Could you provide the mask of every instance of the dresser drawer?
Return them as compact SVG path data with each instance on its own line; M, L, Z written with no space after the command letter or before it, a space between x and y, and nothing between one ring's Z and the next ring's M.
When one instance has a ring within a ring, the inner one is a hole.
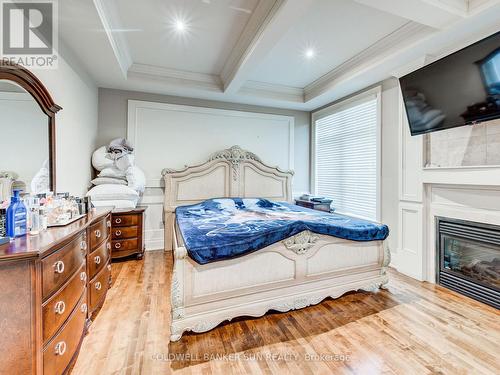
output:
M62 374L66 369L77 349L84 333L87 311L87 307L84 294L79 301L77 306L60 332L48 343L43 352L43 374Z
M69 243L60 249L42 260L42 293L44 300L48 297L62 285L69 277L75 273L78 268L85 262L87 245L85 240L86 235L83 233Z
M133 226L138 224L139 222L139 218L137 214L122 215L118 215L114 214L113 213L112 222L113 227L118 226Z
M90 251L95 250L97 246L101 244L108 236L111 225L110 217L108 215L107 217L89 227L89 233Z
M138 244L138 240L136 239L127 239L123 240L113 240L112 243L112 253L121 251L130 250L137 250Z
M43 343L52 337L55 332L59 329L73 310L84 292L87 281L87 276L84 263L80 268L61 289L44 304L42 310Z
M138 237L139 231L137 226L133 226L129 227L121 227L113 228L112 231L112 239L114 240L119 239L123 239L134 238Z
M89 301L89 308L92 313L99 305L99 304L105 296L109 287L109 282L111 267L109 261L105 266L89 284L89 292L90 296Z
M111 243L109 238L105 241L95 250L90 254L89 254L87 262L89 271L89 279L92 279L108 262L110 254L111 247Z

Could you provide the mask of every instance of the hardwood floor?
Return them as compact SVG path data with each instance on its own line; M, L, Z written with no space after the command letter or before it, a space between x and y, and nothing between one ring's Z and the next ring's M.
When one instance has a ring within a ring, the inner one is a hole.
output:
M72 374L163 374L176 373L209 374L242 374L255 373L300 374L499 374L500 315L497 310L432 284L418 282L394 272L386 291L350 293L336 300L328 299L318 305L287 313L270 313L260 318L241 318L203 334L187 334L178 342L169 344L171 254L162 252L146 252L143 262L134 260L112 264L113 284L105 303L84 342Z

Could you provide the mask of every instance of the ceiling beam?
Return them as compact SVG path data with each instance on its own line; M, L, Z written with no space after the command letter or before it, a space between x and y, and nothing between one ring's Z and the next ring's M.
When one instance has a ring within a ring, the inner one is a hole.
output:
M223 84L223 90L227 93L236 93L244 84L247 80L250 74L257 66L262 59L276 44L291 27L303 16L305 11L314 3L314 0L260 0L256 8L252 14L223 68L220 76Z
M438 29L442 29L447 27L453 23L467 16L468 12L468 0L379 0L375 1L371 0L353 0L359 3L389 13L393 14L424 25Z
M117 30L121 30L121 25L117 15L116 5L114 0L93 0L93 2L109 41L123 77L126 79L128 70L132 64L132 59L130 55L128 44L123 33L115 31Z

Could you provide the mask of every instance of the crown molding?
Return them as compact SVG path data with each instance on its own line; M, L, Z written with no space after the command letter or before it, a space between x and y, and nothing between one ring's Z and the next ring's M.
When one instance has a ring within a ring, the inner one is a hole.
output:
M452 13L462 17L464 17L467 15L469 7L469 0L423 0L432 5L440 8L450 13Z
M133 63L128 70L128 78L134 78L154 80L159 80L174 85L180 85L185 88L200 89L211 91L222 92L222 84L219 76L210 74L192 72L167 68L163 67L143 64Z
M471 15L475 14L479 12L483 11L488 8L495 5L500 4L500 0L469 0L468 3L468 14Z
M304 88L305 98L306 103L332 89L339 83L351 79L356 75L371 68L382 60L394 53L401 50L401 43L411 47L411 42L421 38L430 33L433 29L421 24L410 21L370 46L364 50L346 61Z
M123 76L127 79L127 73L129 68L132 64L132 59L130 55L128 43L122 33L113 32L113 30L120 29L121 27L117 14L116 5L113 0L93 0L93 2L98 14L111 46L116 59L118 63Z
M254 51L266 28L278 11L287 0L276 0L272 1L264 0L260 0L253 12L225 63L221 72L220 77L223 83L224 91L230 91L232 85L240 69L244 64L250 54Z
M290 86L272 84L255 81L247 81L238 92L238 94L257 97L263 98L267 98L279 101L293 102L298 103L304 103L304 89Z

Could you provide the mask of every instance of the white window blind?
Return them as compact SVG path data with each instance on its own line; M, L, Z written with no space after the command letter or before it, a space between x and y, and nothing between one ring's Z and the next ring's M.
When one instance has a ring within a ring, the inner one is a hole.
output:
M379 130L378 111L378 95L370 95L363 99L338 107L315 119L315 194L333 199L332 206L339 212L373 220L378 220L378 139Z

